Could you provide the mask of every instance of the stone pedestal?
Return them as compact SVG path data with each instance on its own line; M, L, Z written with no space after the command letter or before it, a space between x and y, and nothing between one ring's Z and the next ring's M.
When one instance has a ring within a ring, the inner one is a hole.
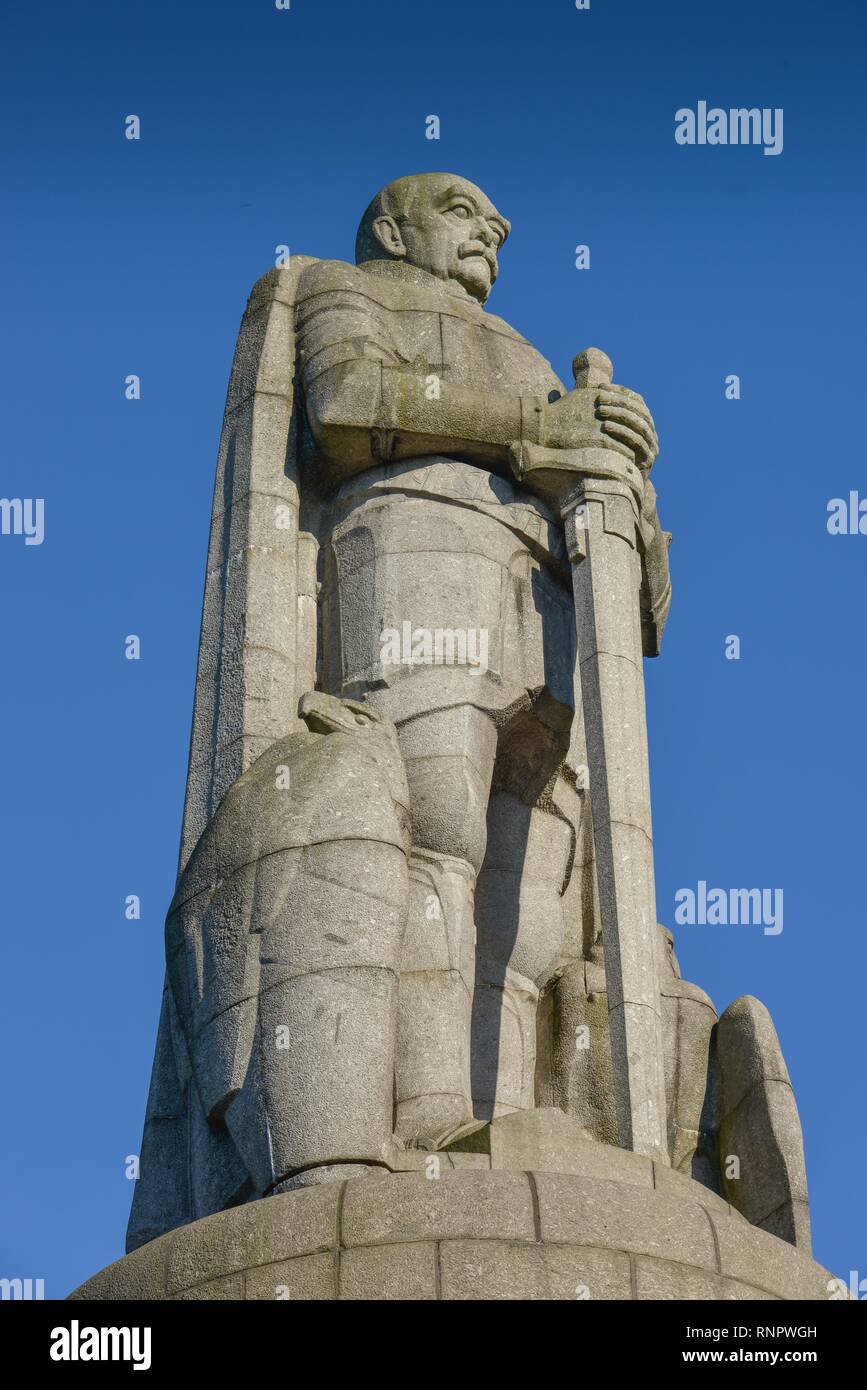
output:
M152 1241L94 1276L70 1295L72 1299L362 1300L557 1300L568 1299L625 1300L826 1300L832 1275L795 1247L749 1224L726 1202L695 1181L645 1157L565 1133L567 1118L548 1111L549 1124L528 1126L523 1116L512 1116L491 1126L489 1151L407 1155L418 1171L382 1172L348 1181L314 1185L209 1216Z

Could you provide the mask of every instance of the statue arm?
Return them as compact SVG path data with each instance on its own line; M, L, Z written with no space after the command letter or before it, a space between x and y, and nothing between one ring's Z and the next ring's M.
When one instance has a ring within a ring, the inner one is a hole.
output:
M394 324L400 312L371 297L369 285L360 286L356 270L324 266L311 273L297 319L298 352L308 425L333 482L383 462L439 454L452 455L511 476L517 443L539 445L557 451L592 446L610 447L649 469L657 448L654 424L642 398L622 387L576 389L557 399L476 387L471 370L460 380L445 379L421 355L411 361L400 352Z
M309 428L335 481L381 462L441 453L454 454L508 475L510 459L509 445L537 429L543 402L503 392L481 391L470 380L444 380L432 365L404 359L395 343L393 313L350 282L335 290L327 280L325 292L310 293L300 310L297 328L302 387ZM321 277L310 285L316 291L324 284Z
M340 475L347 476L383 461L437 454L454 454L493 468L508 471L510 443L522 437L522 400L504 393L481 393L468 385L443 381L432 375L419 374L400 363L362 356L330 366L305 385L306 407L310 428L321 450Z

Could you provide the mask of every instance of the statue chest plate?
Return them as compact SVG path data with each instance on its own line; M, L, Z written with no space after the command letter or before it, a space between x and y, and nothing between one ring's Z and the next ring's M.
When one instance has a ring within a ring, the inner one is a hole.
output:
M500 320L485 317L474 323L462 317L440 314L444 378L448 380L471 382L476 389L488 389L506 394L538 394L546 397L551 390L564 390L546 359L530 344L502 326Z

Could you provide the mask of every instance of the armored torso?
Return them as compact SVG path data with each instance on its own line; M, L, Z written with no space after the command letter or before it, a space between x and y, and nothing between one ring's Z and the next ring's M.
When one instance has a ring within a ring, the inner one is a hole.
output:
M331 366L363 355L402 366L425 378L434 374L444 383L470 381L479 392L499 392L514 397L524 394L544 395L565 389L548 362L534 347L503 320L486 312L473 300L459 296L432 275L399 263L373 261L359 267L336 261L322 261L304 272L296 316L297 350L306 381Z

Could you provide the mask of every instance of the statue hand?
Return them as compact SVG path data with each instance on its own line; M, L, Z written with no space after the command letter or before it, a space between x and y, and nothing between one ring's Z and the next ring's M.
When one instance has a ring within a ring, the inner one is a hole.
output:
M611 383L604 386L577 387L544 407L541 443L549 447L569 450L593 447L612 449L636 463L643 472L649 471L658 453L658 441L652 417L642 397L625 387Z

